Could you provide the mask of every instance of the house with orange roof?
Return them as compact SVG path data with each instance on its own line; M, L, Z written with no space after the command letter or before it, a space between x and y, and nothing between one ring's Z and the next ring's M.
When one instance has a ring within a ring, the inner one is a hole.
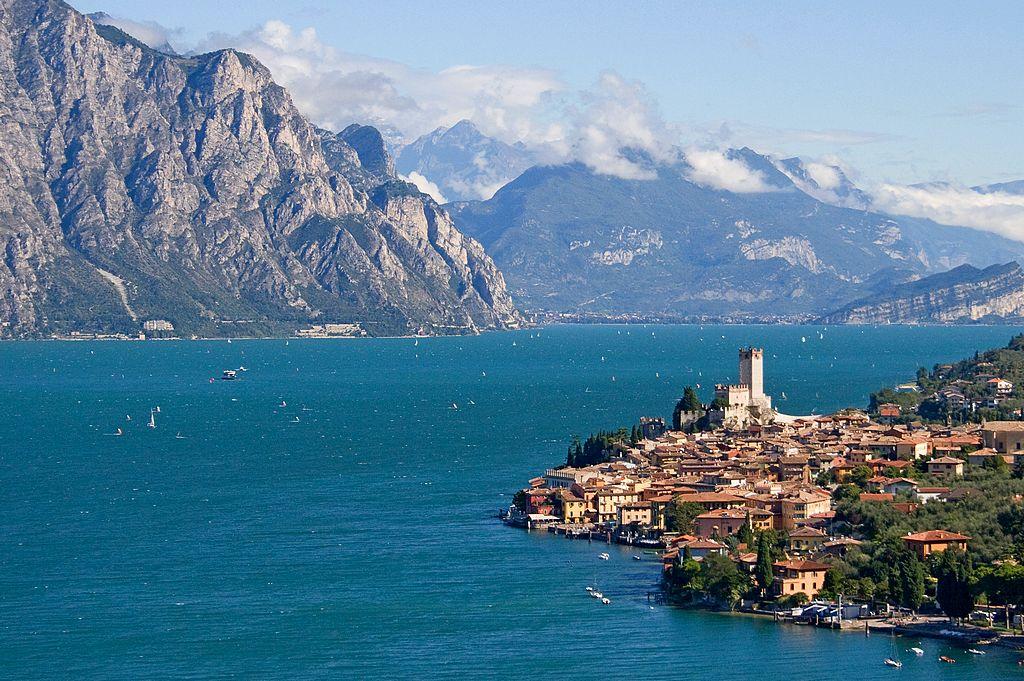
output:
M963 476L964 463L963 460L955 457L943 456L928 461L927 466L928 473L932 475L945 476Z
M914 551L922 561L932 554L943 551L950 547L954 547L963 550L967 550L968 542L971 538L968 536L944 530L931 530L922 532L909 534L902 538L907 547Z

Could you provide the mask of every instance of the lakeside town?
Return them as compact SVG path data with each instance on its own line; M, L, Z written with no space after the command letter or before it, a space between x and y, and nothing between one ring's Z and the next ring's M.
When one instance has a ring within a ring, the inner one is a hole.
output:
M1024 421L1007 420L954 423L948 412L942 421L925 419L896 403L872 401L871 413L851 408L826 416L789 416L776 410L764 389L764 353L758 348L739 350L739 383L716 385L714 401L703 405L688 387L668 424L660 417L644 417L630 429L599 433L569 447L565 464L531 479L502 517L511 525L550 532L570 538L621 543L660 552L663 591L669 603L766 614L780 620L839 628L879 628L962 641L973 654L984 654L977 646L995 642L1016 647L1024 645L1024 555ZM997 363L988 355L918 373L918 382L943 401L950 392L935 376L949 375L961 392L989 391L1000 406L1010 406L1016 386L993 371L1024 368L1022 338L1015 338ZM969 407L957 414L979 414Z

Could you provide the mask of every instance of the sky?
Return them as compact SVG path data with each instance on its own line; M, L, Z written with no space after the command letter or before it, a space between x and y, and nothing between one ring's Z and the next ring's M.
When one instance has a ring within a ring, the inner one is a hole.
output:
M305 0L221 0L217 1L79 0L75 7L142 22L150 20L172 30L171 43L180 50L208 44L211 32L229 40L277 20L298 33L312 26L320 43L342 52L386 60L435 73L462 65L497 66L548 72L568 90L585 91L607 71L642 84L664 118L683 129L684 142L701 143L711 138L731 146L749 145L762 152L783 155L837 156L862 174L883 182L956 181L971 185L1023 178L1024 148L1024 41L1020 40L1024 3L891 2L824 3L666 2L467 2L453 0L437 3L394 1L309 2Z

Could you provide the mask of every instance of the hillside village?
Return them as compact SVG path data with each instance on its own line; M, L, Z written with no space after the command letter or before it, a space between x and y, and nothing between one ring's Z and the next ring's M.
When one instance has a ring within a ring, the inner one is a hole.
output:
M724 605L793 606L812 600L860 600L867 609L946 610L947 604L932 604L936 581L956 572L956 562L971 565L961 587L946 586L947 597L959 588L971 606L955 616L968 617L977 602L999 603L1012 586L1024 594L1024 569L1018 565L1024 484L1015 473L1024 463L1024 421L1002 421L953 425L870 418L864 411L847 410L827 416L791 417L774 411L762 388L762 352L752 349L740 350L740 386L717 386L716 403L705 408L718 428L667 430L662 419L647 418L607 448L601 460L581 466L549 469L517 494L507 522L577 538L599 539L661 550L667 593L677 601Z
M918 369L916 380L877 392L872 395L869 410L875 417L901 422L908 422L919 419L955 424L1005 419L1020 420L1024 404L1024 337L1019 336L1012 339L1006 347L987 351L956 363L937 365L930 371L923 367Z

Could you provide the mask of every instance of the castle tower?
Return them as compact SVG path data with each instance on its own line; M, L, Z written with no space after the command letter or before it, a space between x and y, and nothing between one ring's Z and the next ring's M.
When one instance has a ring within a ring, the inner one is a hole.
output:
M740 383L749 387L751 403L756 404L762 402L764 397L763 370L763 349L750 347L739 349L739 379Z

